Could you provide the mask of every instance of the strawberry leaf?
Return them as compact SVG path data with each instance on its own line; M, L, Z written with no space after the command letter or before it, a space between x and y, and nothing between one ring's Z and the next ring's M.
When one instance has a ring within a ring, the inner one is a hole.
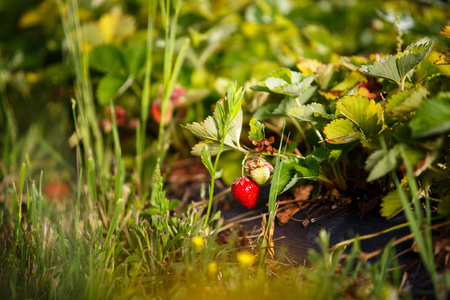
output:
M299 163L300 159L291 157L284 157L282 160L282 168L281 166L278 182L277 191L277 195L283 193L296 184L301 178L297 176L297 172L296 167Z
M361 139L363 135L355 124L348 119L337 119L328 124L324 129L324 133L326 136L326 142L334 144L340 144L347 143Z
M249 139L252 141L258 141L265 138L265 128L264 124L260 122L254 118L253 117L250 121L249 125L250 125Z
M320 166L318 161L312 157L308 156L304 159L299 161L299 165L295 166L295 170L298 172L297 176L301 179L315 180L319 175L320 173Z
M109 44L104 44L96 47L89 53L89 66L94 69L101 72L106 73L112 72L116 74L124 75L128 73L126 64L124 56L120 49L116 46Z
M285 95L290 96L294 98L300 97L311 85L313 81L318 75L308 76L298 72L292 71L286 68L282 68L274 71L268 74L261 79L256 85L251 87L252 90L259 91L271 92Z
M405 78L410 71L421 62L424 60L431 50L433 43L427 36L419 41L408 46L404 51L399 53L395 56L389 56L382 60L376 62L372 65L363 65L360 70L371 76L380 77L390 80L396 83L400 86L403 86Z
M390 192L382 199L381 208L380 212L382 216L387 218L389 219L393 217L398 213L403 210L403 207L399 191L398 189L397 189ZM405 179L405 178L401 180L400 186L403 191L408 191L409 189L409 185L407 179Z
M104 105L108 104L108 102L124 92L130 87L133 82L133 78L131 77L128 78L124 76L118 75L111 73L106 74L108 75L103 76L100 80L96 90L96 94L99 104Z
M367 158L366 163L365 170L370 172L367 181L372 181L377 179L385 175L394 170L400 163L400 151L398 147L391 148L387 153L382 149L378 150L374 152Z
M420 88L407 90L396 94L388 98L385 107L386 112L391 118L396 119L405 119L421 105L422 101L426 98L429 93L424 87L418 87Z
M290 109L288 115L295 118L300 121L319 122L325 123L336 118L333 114L327 114L325 110L321 104L316 103L312 103L307 105L298 106L294 108Z
M204 145L207 143L211 157L218 153L221 137L220 127L218 119L217 108L214 112L213 116L208 116L205 121L200 123L196 122L182 126L192 133L195 136L204 140L206 140L199 143L194 146L191 152L194 155L201 156L201 152ZM232 150L237 150L243 152L247 151L241 147L239 142L242 128L242 110L240 110L230 124L230 128L228 133L225 137L223 151Z
M425 102L421 105L417 111L415 116L409 124L410 128L411 128L413 137L425 137L442 133L446 132L450 130L450 93L443 93L430 100Z
M354 96L346 96L337 101L336 109L355 124L368 139L375 136L382 130L384 126L383 115L383 109L380 104L374 101L360 95Z
M201 153L201 160L203 164L207 169L209 171L210 175L213 175L214 171L214 167L213 167L209 150L208 145L205 144L202 148Z
M382 216L387 218L389 219L393 217L403 209L403 206L401 201L400 194L398 190L394 190L390 192L385 196L382 199L380 212Z

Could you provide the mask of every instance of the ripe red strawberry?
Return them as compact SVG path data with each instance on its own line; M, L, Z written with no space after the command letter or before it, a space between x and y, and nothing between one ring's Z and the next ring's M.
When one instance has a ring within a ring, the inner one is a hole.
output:
M243 176L236 179L232 185L231 191L236 200L237 200L243 205L247 208L252 208L256 203L258 199L260 191L260 186L247 176Z

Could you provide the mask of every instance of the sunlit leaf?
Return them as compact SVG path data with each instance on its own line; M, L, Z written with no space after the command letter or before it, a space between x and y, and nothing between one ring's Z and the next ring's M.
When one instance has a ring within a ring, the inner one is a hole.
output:
M439 33L442 35L449 37L450 37L450 25L445 25Z
M398 190L394 190L390 192L384 197L382 199L380 212L382 216L387 218L389 219L393 217L403 209L403 206L401 200L400 195Z
M200 123L196 122L182 126L185 128L197 137L206 140L208 144L210 155L213 156L217 154L219 149L219 145L221 138L219 123L217 116L217 112L215 111L213 116L208 116L205 121ZM239 141L242 128L242 111L241 109L231 123L229 132L225 137L223 152L225 151L233 149L246 152L241 147ZM205 143L206 142L201 142L193 147L191 153L194 155L201 155L201 151Z
M260 82L250 88L256 91L260 91L271 92L279 94L287 95L295 98L300 97L302 93L306 91L310 86L312 82L316 77L316 75L312 76L307 76L303 74L298 72L292 71L286 68L282 68L274 71L268 74L262 78Z
M404 51L399 53L395 56L389 56L386 58L376 62L372 65L363 65L360 70L372 76L381 77L395 82L400 86L401 86L405 78L410 71L422 61L424 60L431 50L433 43L427 36L419 41L408 46Z
M337 144L347 143L358 140L363 137L363 135L358 128L353 122L348 119L336 119L327 125L324 129L324 133L326 136L326 140L328 143Z
M398 93L388 98L385 107L386 113L388 113L392 118L397 119L406 118L421 105L422 101L426 98L429 93L424 87L418 87L420 88L407 90Z
M250 127L249 138L251 141L255 140L257 141L263 139L265 136L265 132L264 134L265 128L264 124L260 122L254 118L252 118L249 123Z
M442 54L438 57L440 58L433 63L436 65L450 65L450 51L445 51L447 52L442 52Z
M354 87L359 83L363 82L367 82L367 78L364 75L357 71L353 71L346 75L346 76L344 80L336 85L330 90L335 91L346 91Z
M317 88L317 86L311 86L305 90L299 97L295 99L289 96L286 96L280 103L271 113L272 117L279 116L286 116L291 108L297 107L299 103L300 105L306 103L314 94Z
M325 123L335 119L336 117L331 114L327 114L325 110L321 104L317 103L311 103L311 104L299 106L293 108L289 111L288 115L295 118L300 121L319 122L323 122Z
M129 37L133 35L136 29L136 22L133 16L127 14L123 14L122 10L119 6L115 6L107 13L101 16L98 22L99 29L103 36L105 43L116 43L120 42L124 39Z
M331 79L334 73L334 64L330 63L326 64L321 63L314 59L302 59L296 65L299 70L304 74L308 76L314 75L318 75L316 81L319 85L322 90L326 90Z
M369 99L359 95L354 96L346 96L337 101L336 108L342 114L358 126L358 127L366 137L370 137L378 134L383 128L384 123L383 120L383 109L380 104L375 102L373 99Z
M433 135L445 132L450 130L450 93L444 93L430 100L423 102L416 112L416 114L410 122L409 125L412 131L413 137L424 137Z

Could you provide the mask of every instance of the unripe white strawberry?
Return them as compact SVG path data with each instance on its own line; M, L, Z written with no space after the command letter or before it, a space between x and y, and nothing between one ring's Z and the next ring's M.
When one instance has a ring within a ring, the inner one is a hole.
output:
M252 169L250 172L251 177L258 185L262 185L266 183L270 177L271 175L271 171L269 167L265 165L261 165L257 167Z

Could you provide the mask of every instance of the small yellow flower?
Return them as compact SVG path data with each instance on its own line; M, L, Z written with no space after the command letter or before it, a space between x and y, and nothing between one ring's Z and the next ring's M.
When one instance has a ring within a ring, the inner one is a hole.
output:
M198 237L194 237L192 238L192 242L194 245L196 250L198 251L202 249L204 245L204 239L202 237L196 236Z
M256 259L256 257L250 253L246 251L241 251L243 252L238 252L236 256L237 256L237 261L244 266L252 266L254 263Z
M208 264L208 274L212 276L214 276L218 271L218 266L216 262L212 262Z

